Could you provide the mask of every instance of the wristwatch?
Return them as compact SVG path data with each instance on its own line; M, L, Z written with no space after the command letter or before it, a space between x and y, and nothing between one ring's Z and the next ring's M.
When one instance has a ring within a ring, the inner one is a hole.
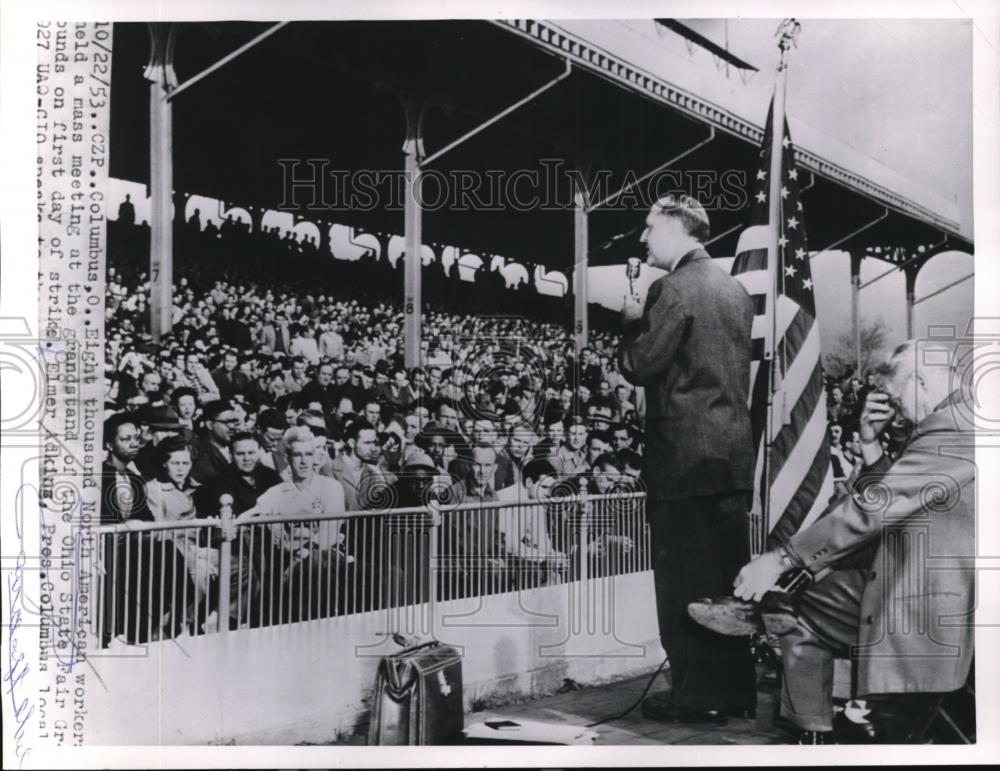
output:
M805 564L796 552L791 547L787 541L780 545L779 549L783 566L790 570L793 569L806 570Z
M786 541L780 545L781 564L787 569L778 580L777 584L781 591L790 594L798 594L813 583L813 576L797 553L796 553Z

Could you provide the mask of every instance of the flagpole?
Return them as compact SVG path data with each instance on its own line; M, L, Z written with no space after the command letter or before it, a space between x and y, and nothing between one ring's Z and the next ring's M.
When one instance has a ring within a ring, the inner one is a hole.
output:
M771 481L770 477L775 403L775 396L780 386L778 367L780 363L777 357L777 299L779 295L779 282L783 278L778 268L780 261L779 238L782 210L782 181L786 78L787 74L787 56L789 49L795 45L795 39L802 26L794 19L783 20L777 31L779 56L772 106L771 143L769 187L769 254L768 265L769 275L767 300L771 324L771 334L763 356L769 363L769 382L765 423L764 493L763 510L765 540L770 531L771 517Z

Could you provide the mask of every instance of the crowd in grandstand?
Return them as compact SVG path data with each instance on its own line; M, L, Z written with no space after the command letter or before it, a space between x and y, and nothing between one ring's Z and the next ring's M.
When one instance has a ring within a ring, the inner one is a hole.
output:
M445 592L450 597L550 582L573 573L574 555L584 548L606 571L635 545L635 530L591 517L582 545L575 518L581 509L552 505L532 514L527 501L636 490L641 463L641 428L636 391L618 372L615 335L597 332L577 361L571 336L563 327L522 318L478 317L431 308L425 312L420 366L404 367L401 309L384 302L371 305L320 290L303 293L291 287L193 271L176 282L172 333L154 343L148 329L149 282L139 273L130 281L111 266L107 285L104 524L136 520L171 522L220 516L224 506L238 519L396 510L404 506L509 503L443 519L438 563L453 576ZM253 623L317 616L328 603L351 611L347 599L326 596L330 581L316 580L301 598L291 590L307 576L335 575L380 568L400 573L399 549L416 549L370 533L360 545L330 520L296 527L267 526L245 560L258 575L281 576L281 586L251 585L245 571L234 571L234 612ZM120 582L132 581L132 597L158 593L135 581L173 581L166 594L180 594L202 602L203 613L188 613L188 627L201 625L213 599L208 587L218 570L218 543L186 534L173 539L178 548L155 565L119 567ZM395 586L395 600L370 598L367 603L411 601L426 594L413 575L381 576L382 587ZM163 607L144 607L131 614L162 619L170 615ZM266 589L270 620L251 610ZM274 615L273 596L283 597L285 609ZM169 633L159 620L146 636ZM255 552L270 554L264 566ZM396 540L407 527L393 529Z

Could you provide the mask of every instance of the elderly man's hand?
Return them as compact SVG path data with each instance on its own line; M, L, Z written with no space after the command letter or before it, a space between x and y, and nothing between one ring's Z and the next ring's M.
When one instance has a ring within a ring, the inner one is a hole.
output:
M895 416L895 410L890 401L890 397L885 393L875 391L867 393L859 421L859 435L862 442L869 443L875 442L888 423Z
M626 294L624 298L621 314L622 325L627 325L642 318L643 303L636 295L630 294Z
M760 601L764 594L773 589L778 579L784 571L780 553L776 551L770 551L761 555L746 565L741 569L734 582L734 596L746 600Z

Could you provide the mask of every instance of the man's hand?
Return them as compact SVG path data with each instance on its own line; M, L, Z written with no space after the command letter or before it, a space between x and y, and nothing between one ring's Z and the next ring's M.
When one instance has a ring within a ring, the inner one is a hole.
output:
M642 316L643 310L643 303L636 295L630 294L625 294L623 302L623 306L621 312L621 317L623 326L639 320Z
M868 443L876 442L878 437L895 414L895 410L890 403L890 397L882 392L872 391L867 394L859 420L859 432L861 441Z
M862 459L866 466L870 466L879 461L883 454L883 449L878 437L895 414L895 410L890 403L890 397L882 392L871 392L866 395L865 402L859 420L859 433Z
M770 551L763 554L750 562L741 569L734 582L734 595L740 599L758 601L769 591L775 588L776 582L785 569L779 551Z

